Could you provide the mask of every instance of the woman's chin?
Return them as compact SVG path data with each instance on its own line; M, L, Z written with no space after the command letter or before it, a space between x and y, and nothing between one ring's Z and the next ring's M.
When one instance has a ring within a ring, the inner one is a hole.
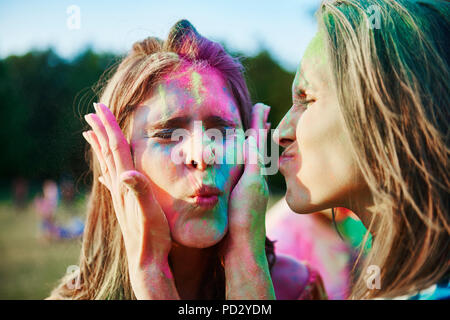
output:
M310 203L310 198L309 193L305 191L299 190L293 191L288 185L285 198L288 205L290 209L294 212L298 214L304 214L314 212L314 211Z
M181 231L176 232L172 233L173 239L178 243L184 246L192 248L199 248L199 249L211 247L215 245L221 241L224 237L228 228L222 228L218 227L205 229L206 228L197 228L188 228Z

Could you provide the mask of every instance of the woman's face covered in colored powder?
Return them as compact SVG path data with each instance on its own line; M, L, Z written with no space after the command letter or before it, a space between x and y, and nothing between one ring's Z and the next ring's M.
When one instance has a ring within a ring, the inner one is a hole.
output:
M292 87L293 105L278 126L279 133L273 139L286 148L280 158L280 172L285 176L287 189L286 199L292 210L298 213L308 213L318 211L332 207L350 207L349 194L356 197L365 190L365 184L352 152L350 137L346 133L344 119L339 107L337 92L333 85L333 77L325 53L325 42L323 34L319 32L310 44L306 51L298 70Z
M228 199L243 170L243 166L236 161L214 160L214 155L218 156L217 150L222 150L224 156L242 149L243 137L243 127L237 104L221 74L213 68L184 65L161 80L155 87L149 99L145 101L136 109L133 118L131 143L136 169L147 175L151 182L153 191L167 218L171 232L172 239L178 243L189 247L206 248L218 243L226 234L228 226ZM212 139L210 133L217 134L223 138Z

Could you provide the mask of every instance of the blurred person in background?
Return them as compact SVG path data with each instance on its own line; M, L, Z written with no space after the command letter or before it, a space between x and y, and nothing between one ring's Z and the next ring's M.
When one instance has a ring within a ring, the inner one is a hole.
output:
M28 192L29 186L28 182L25 178L21 177L18 177L13 180L12 188L13 198L14 205L19 209L23 209L26 207L27 203Z
M38 196L33 200L34 208L40 220L40 229L42 236L45 240L50 240L54 239L58 237L59 233L58 229L55 224L55 215L59 200L59 194L58 187L55 181L51 180L45 180L42 188L43 192L42 196Z
M43 196L37 196L34 201L34 208L40 220L40 231L42 238L47 241L76 238L82 235L84 227L83 221L77 217L71 217L69 221L62 223L57 220L56 215L60 199L60 194L58 186L56 182L52 180L46 180L43 184Z

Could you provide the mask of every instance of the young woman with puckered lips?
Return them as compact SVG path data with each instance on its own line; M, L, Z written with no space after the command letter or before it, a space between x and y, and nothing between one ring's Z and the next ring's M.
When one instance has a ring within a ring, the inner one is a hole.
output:
M204 154L210 146L203 146L202 135L209 129L234 130L237 146L228 145L230 139L223 140L223 149L231 153L245 149L256 152L265 146L259 145L259 129L269 129L267 119L270 108L262 104L252 106L239 62L227 54L221 46L201 36L188 21L183 20L176 24L165 41L149 38L135 44L132 50L114 71L100 95L100 103L95 104L95 112L84 116L91 129L83 134L92 150L93 172L93 186L89 201L87 218L77 278L66 276L51 294L50 299L305 299L324 297L323 285L317 273L307 266L291 258L275 255L273 243L265 238L265 213L268 195L268 189L258 163L251 163L247 156L244 163L206 163ZM177 128L189 133L178 141L172 141L171 136ZM256 129L257 134L246 139L241 133L250 128ZM171 157L176 147L183 161L176 163ZM202 124L199 130L194 130L197 120Z

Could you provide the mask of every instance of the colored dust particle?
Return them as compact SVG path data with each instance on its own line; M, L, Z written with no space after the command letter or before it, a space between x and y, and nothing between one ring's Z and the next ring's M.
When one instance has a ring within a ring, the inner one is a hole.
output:
M314 37L310 42L306 50L301 63L300 64L294 79L294 88L297 89L300 85L304 88L309 88L309 81L305 77L302 67L305 59L310 63L316 64L318 67L323 66L327 64L327 57L326 53L324 32L321 30L319 30Z
M339 223L339 230L343 235L350 243L354 248L360 248L363 242L363 239L367 231L366 229L360 220L356 220L350 217L346 218L346 219ZM372 236L370 233L364 248L364 252L367 253L371 249L372 245Z
M158 92L160 96L162 103L163 103L162 108L163 114L167 111L167 107L166 94L165 90L162 84L161 84L159 85L158 86Z
M326 54L325 41L324 32L321 28L316 34L309 44L305 52L304 57L305 58L312 58L316 59L320 57L319 64L320 65L326 64Z
M200 94L201 89L203 84L202 85L202 80L200 74L194 71L193 71L191 75L191 81L193 88L193 93L197 104L201 104L203 100L203 99Z

